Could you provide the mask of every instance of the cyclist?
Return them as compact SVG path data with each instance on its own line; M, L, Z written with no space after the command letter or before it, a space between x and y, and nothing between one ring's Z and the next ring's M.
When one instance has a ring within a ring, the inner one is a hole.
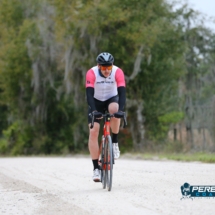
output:
M120 153L118 143L118 136L120 124L120 120L124 115L124 109L126 98L126 94L124 72L118 67L114 65L114 58L111 54L106 52L102 52L96 57L97 65L88 70L86 74L86 91L88 107L89 138L88 145L94 168L93 173L93 181L97 182L101 181L101 174L99 168L98 162L99 156L99 149L98 140L100 125L100 121L102 118L102 114L107 110L110 114L114 114L115 117L111 118L110 126L112 133L112 140L113 144L114 158L117 159L120 157ZM94 127L91 130L91 118L89 115L90 113L94 115L95 119Z

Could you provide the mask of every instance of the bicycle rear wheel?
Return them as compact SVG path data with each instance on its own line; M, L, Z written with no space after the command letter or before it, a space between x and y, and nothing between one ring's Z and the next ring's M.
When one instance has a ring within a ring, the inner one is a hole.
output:
M113 170L113 152L112 141L110 135L108 135L105 139L105 145L104 156L106 163L105 176L106 180L105 183L106 181L108 191L111 191L112 186Z

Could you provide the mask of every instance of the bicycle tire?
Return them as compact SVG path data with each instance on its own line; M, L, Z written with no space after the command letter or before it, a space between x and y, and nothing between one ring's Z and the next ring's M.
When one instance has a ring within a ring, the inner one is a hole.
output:
M112 187L113 170L113 153L112 140L109 134L107 137L106 135L105 142L105 155L106 159L105 160L107 161L106 164L105 177L106 175L106 183L108 191L111 191Z
M104 190L106 187L106 176L104 167L105 165L105 145L104 141L102 141L102 145L101 158L101 174L102 186ZM103 140L103 137L102 138Z

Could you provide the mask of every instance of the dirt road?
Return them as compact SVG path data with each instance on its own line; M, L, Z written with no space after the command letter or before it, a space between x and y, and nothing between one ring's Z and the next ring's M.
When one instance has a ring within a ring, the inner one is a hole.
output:
M113 187L111 192L102 189L101 183L94 183L91 178L92 174L92 164L89 157L79 157L60 158L0 158L0 214L33 215L71 215L75 214L80 215L96 215L100 214L109 215L137 215L135 214L163 215L214 214L215 206L215 198L181 199L180 187L186 182L192 185L215 185L215 164L209 164L166 161L153 161L135 160L122 158L117 161L114 167Z

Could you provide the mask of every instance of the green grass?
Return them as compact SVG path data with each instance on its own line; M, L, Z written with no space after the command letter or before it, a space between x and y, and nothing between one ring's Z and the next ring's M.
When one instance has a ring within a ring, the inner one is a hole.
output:
M210 153L205 153L201 152L203 153L138 153L140 154L134 153L129 153L122 155L122 157L129 158L139 159L152 160L173 160L180 161L193 162L195 161L207 163L215 163L215 152L214 154Z
M121 154L121 158L135 159L144 160L171 160L189 162L196 162L211 163L215 163L215 152L214 154L210 153L183 153L185 154L179 153L161 153L163 152L157 153L132 153L128 152L130 153L125 153ZM68 157L88 157L90 158L89 152L87 153L80 152L82 153L77 153L65 155L33 155L25 156L19 155L22 157ZM11 156L7 155L7 156L0 155L0 158L5 157L20 157L18 156Z
M207 153L209 154L205 153L195 153L191 154L170 154L166 155L168 159L182 161L198 161L206 163L215 163L215 154Z

